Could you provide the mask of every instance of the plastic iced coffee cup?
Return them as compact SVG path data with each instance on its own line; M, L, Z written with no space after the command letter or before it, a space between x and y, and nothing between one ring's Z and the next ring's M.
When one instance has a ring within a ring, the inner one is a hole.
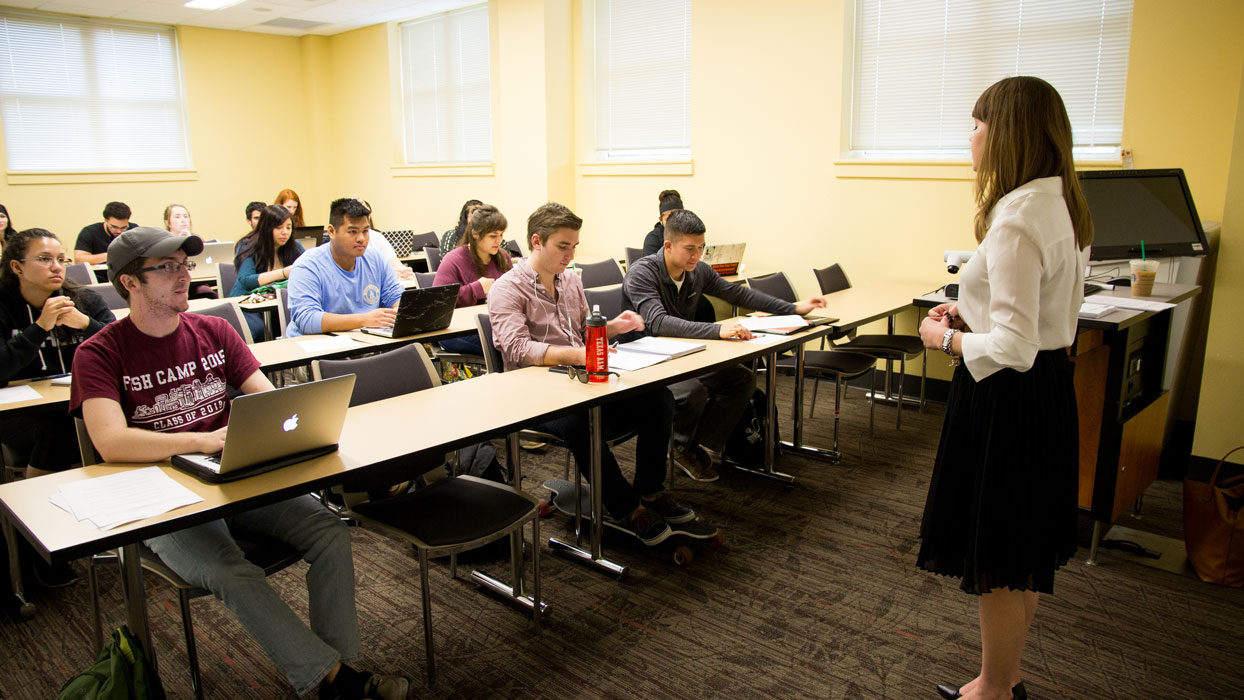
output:
M1134 259L1130 261L1131 296L1151 296L1159 264L1158 260L1148 259L1144 260Z

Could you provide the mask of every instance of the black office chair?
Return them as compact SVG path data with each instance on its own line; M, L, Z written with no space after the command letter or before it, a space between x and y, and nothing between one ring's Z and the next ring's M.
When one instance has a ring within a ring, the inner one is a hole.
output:
M439 247L435 245L423 247L426 258L427 265L430 272L435 272L439 267L442 257Z
M611 286L613 287L584 289L589 308L599 305L601 312L607 320L615 318L624 310L624 300L621 285Z
M190 603L193 599L213 595L210 591L188 583L166 565L156 553L144 545L139 545L142 570L159 576L177 589L189 666L191 686L196 698L202 700L204 695L198 660ZM265 576L270 576L299 561L302 557L295 549L286 543L261 533L230 529L230 533L248 561L264 571ZM113 553L93 555L87 568L94 624L93 631L96 653L103 648L103 638L96 566L121 561L120 549ZM77 429L80 453L84 465L98 464L100 460L86 430L84 421L76 417L75 424Z
M436 276L436 272L414 272L414 277L418 288L425 289L436 285L434 281Z
M84 288L89 289L97 294L104 302L110 310L128 309L128 302L120 296L115 287L110 282L104 283L84 285Z
M642 257L644 257L644 252L642 248L633 248L627 247L625 250L625 258L627 262L628 272L630 267L636 261Z
M412 250L419 250L431 246L439 248L439 238L435 232L429 231L424 233L416 234L412 235Z
M343 514L390 537L410 542L417 550L423 615L428 686L435 683L434 642L432 632L428 563L429 557L450 556L450 577L457 578L457 553L488 544L507 535L511 537L511 570L515 572L514 585L504 584L478 571L472 571L471 578L503 596L517 588L519 597L506 596L531 608L533 626L538 630L545 606L541 598L540 579L539 502L516 487L521 477L518 465L511 465L511 485L506 485L465 475L440 479L423 488L387 498L361 500L357 494L347 493ZM317 378L350 373L357 375L352 405L400 395L412 388L420 390L440 385L430 361L417 343L369 358L334 361L320 361L315 364ZM533 578L531 597L522 593L523 526L532 523L533 538L532 557Z
M238 333L248 345L255 343L249 327L242 315L243 313L239 306L231 302L225 302L211 307L198 310L193 312L201 315L218 317L227 321Z
M222 262L218 264L218 277L220 284L219 290L221 299L230 296L237 279L237 273L235 265L231 262Z
M607 259L599 262L577 265L581 272L581 278L584 289L619 284L623 282L623 273L615 260Z
M508 251L512 258L518 258L523 257L522 249L517 239L504 242L503 247Z
M871 370L875 384L875 358L866 354L832 348L827 350L804 350L804 376L812 376L819 385L819 378L834 379L836 388L834 424L834 451L837 452L841 399L845 389L844 381L861 375ZM749 286L768 295L793 303L798 299L796 292L783 272L764 277L746 279ZM797 365L796 357L781 357L777 363L777 371L794 373ZM870 399L869 416L870 435L873 428L875 403ZM814 385L811 415L815 410L816 394ZM795 380L802 381L803 377Z
M900 364L897 404L897 428L901 430L901 421L905 372L905 363L907 356L922 355L919 409L923 409L926 401L925 394L927 371L927 350L918 336L897 334L877 334L857 335L851 334L847 342L835 344L837 348L870 354L880 359L893 361L898 360ZM813 270L823 294L829 294L850 288L850 283L839 263L827 267ZM885 386L888 390L891 384L891 377L887 366Z
M289 320L288 291L287 287L278 287L276 289L279 332L279 337L285 337L287 327Z

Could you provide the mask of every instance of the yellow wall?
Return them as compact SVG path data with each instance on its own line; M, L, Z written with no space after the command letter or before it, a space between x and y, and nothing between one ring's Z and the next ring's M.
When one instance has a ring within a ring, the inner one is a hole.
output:
M1244 425L1240 418L1244 402L1244 304L1240 303L1244 298L1244 221L1244 110L1236 118L1229 176L1226 183L1226 205L1222 221L1222 244L1219 249L1203 376L1192 451L1195 456L1218 460L1232 448L1244 445ZM1230 460L1244 465L1244 454L1236 453ZM1244 101L1244 81L1237 94Z
M179 27L191 113L191 134L197 182L0 186L0 197L22 226L40 224L71 235L115 196L132 204L139 222L152 223L165 203L176 200L190 206L199 232L228 239L240 233L241 209L252 198L266 199L288 185L301 193L312 223L323 221L330 198L352 193L370 199L381 227L443 230L455 223L461 202L472 197L495 203L511 218L511 236L520 237L528 212L550 198L571 205L586 221L580 253L582 261L620 256L625 246L638 246L656 218L656 192L674 186L705 220L715 242L748 241L747 263L752 270L787 270L802 295L816 291L810 268L840 261L855 281L909 278L947 281L939 257L945 248L971 248L972 191L966 164L933 167L853 164L840 162L848 0L795 0L761 5L747 0L696 0L693 5L692 128L694 175L590 175L580 164L590 152L591 62L585 61L584 0L501 0L490 7L495 164L485 175L410 177L427 170L395 167L403 139L393 83L399 72L393 26L374 26L330 37L291 38ZM1203 219L1222 220L1228 198L1228 169L1241 155L1236 138L1244 60L1244 4L1234 0L1136 0L1126 98L1124 139L1139 167L1184 167ZM1244 393L1244 381L1209 368L1239 356L1238 323L1218 322L1225 309L1238 308L1242 289L1231 281L1232 246L1244 236L1244 216L1224 222L1219 294L1207 352L1207 370L1218 384L1202 399L1217 407ZM1227 439L1204 410L1197 448ZM286 84L289 97L268 98L252 109L252 93L275 93ZM1231 184L1237 202L1244 192L1244 177ZM901 318L900 330L914 328L916 313ZM947 377L943 362L934 361L931 376Z
M196 233L230 241L246 231L244 208L252 200L268 201L286 186L297 190L306 206L327 209L319 184L313 180L313 152L300 47L301 39L194 27L178 27L178 39L186 85L190 142L197 179L189 182L121 182L111 183L12 185L0 180L0 202L7 206L19 228L42 227L57 233L71 247L81 226L98 221L105 203L116 199L131 205L136 223L161 226L164 206L175 201L189 207Z

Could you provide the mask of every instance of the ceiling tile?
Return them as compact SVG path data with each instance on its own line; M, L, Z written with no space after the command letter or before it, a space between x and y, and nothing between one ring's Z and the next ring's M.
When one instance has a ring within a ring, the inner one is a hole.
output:
M291 13L287 16L294 18L313 21L352 24L356 19L386 10L387 7L365 0L335 0L316 7Z

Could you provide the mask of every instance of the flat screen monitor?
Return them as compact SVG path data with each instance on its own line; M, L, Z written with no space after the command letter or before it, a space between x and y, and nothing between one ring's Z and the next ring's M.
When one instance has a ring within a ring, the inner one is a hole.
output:
M1116 260L1140 257L1142 239L1146 256L1165 257L1204 255L1207 251L1206 238L1182 169L1148 169L1144 170L1084 171L1078 172L1094 225L1094 238L1091 251L1091 260Z

